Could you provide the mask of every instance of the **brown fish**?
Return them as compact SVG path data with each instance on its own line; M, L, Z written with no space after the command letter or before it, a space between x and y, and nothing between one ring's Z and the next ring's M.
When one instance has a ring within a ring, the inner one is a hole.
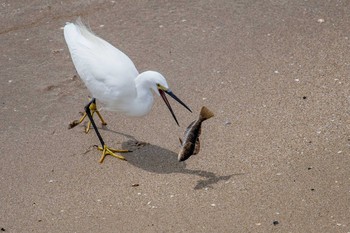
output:
M178 160L179 162L187 160L191 155L194 155L198 153L200 149L200 144L199 137L201 133L201 126L202 122L214 116L214 114L207 108L203 106L200 113L198 120L192 122L187 128L184 134L184 137L182 141L180 138L181 148L181 149L178 155Z

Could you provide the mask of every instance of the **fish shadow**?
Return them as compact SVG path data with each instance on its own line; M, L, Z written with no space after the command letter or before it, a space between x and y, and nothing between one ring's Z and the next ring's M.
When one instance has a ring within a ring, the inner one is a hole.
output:
M233 175L243 175L241 174L235 174L223 176L217 176L215 173L201 170L196 170L186 169L186 162L178 162L178 155L172 151L158 146L143 142L132 139L122 143L122 148L125 149L131 150L132 152L126 154L127 162L134 166L142 169L149 172L161 174L165 174L178 173L194 175L201 177L202 179L198 180L196 186L193 188L196 190L207 188L213 188L213 185L221 181L226 181L230 179Z
M225 181L229 180L232 176L243 175L246 173L239 173L223 176L218 176L212 172L200 170L192 170L186 168L186 162L178 162L178 155L174 152L156 145L153 145L149 143L139 141L131 135L113 130L110 129L103 125L100 129L106 131L126 137L128 140L121 143L122 149L126 149L132 151L124 155L126 156L127 161L134 166L149 172L161 174L165 174L178 173L184 174L195 175L200 177L203 179L198 180L196 185L193 189L198 190L208 188L213 188L213 185L221 181Z

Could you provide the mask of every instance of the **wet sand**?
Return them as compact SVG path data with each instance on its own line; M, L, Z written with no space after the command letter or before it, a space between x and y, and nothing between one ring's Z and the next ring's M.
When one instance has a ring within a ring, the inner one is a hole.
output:
M350 232L350 116L349 43L350 7L347 1L192 1L155 2L141 1L42 1L34 0L29 3L24 1L6 1L0 5L1 88L0 139L1 144L0 169L0 229L6 232ZM157 70L165 76L174 93L193 109L192 114L174 101L170 101L181 126L176 125L161 98L156 98L152 112L144 118L129 118L119 114L101 111L108 124L105 128L97 121L105 140L109 146L134 150L126 155L127 162L108 157L99 165L100 152L92 146L99 143L95 133L85 134L83 125L68 130L68 123L78 118L88 100L89 93L77 75L64 40L62 28L66 22L75 20L79 15L88 23L94 32L128 54L140 71ZM203 124L200 153L180 164L177 160L179 140L188 124L196 118L201 106L208 106L216 116Z

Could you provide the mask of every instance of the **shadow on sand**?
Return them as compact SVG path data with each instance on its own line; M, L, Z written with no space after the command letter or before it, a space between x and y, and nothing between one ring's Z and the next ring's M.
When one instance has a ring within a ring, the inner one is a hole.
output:
M184 174L195 175L200 177L203 179L198 180L196 186L193 188L197 190L205 188L213 188L213 185L221 181L225 181L229 180L232 176L243 175L245 173L239 173L223 176L217 176L215 173L201 170L192 170L186 168L186 162L178 162L178 155L174 152L164 148L158 146L143 142L139 141L130 135L112 130L102 125L98 130L106 131L123 136L130 139L122 143L121 148L133 151L126 154L123 154L126 158L128 162L134 166L149 172L161 174L181 173Z
M125 149L131 150L132 152L125 154L128 162L133 165L147 171L155 173L164 174L178 173L194 175L204 178L199 180L198 180L196 185L193 189L213 188L212 185L217 183L220 181L225 181L230 179L234 175L243 175L241 174L235 174L224 176L217 176L215 173L201 170L196 170L186 169L186 162L178 162L177 154L172 151L166 149L158 146L142 142L137 141L134 139L122 142L122 148Z
M198 180L196 185L193 189L213 188L212 185L217 183L220 181L224 181L228 180L233 176L239 175L243 175L244 173L233 174L225 176L217 176L215 173L201 170L196 170L186 169L186 162L178 162L178 155L172 151L166 149L158 146L147 143L141 142L136 139L132 136L124 133L119 132L109 129L105 125L99 128L99 130L107 131L112 133L121 135L130 139L122 143L122 148L133 151L124 155L129 163L137 167L150 172L154 173L163 174L180 173L185 174L196 175L203 178L203 179Z

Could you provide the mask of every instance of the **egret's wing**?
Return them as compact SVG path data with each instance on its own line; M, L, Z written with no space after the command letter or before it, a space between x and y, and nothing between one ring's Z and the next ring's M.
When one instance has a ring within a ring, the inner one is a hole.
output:
M136 95L136 90L134 80L137 76L139 74L135 66L128 56L104 40L96 36L85 27L79 20L76 24L70 23L64 27L64 34L73 62L78 73L94 97L108 105L108 103L118 98Z

